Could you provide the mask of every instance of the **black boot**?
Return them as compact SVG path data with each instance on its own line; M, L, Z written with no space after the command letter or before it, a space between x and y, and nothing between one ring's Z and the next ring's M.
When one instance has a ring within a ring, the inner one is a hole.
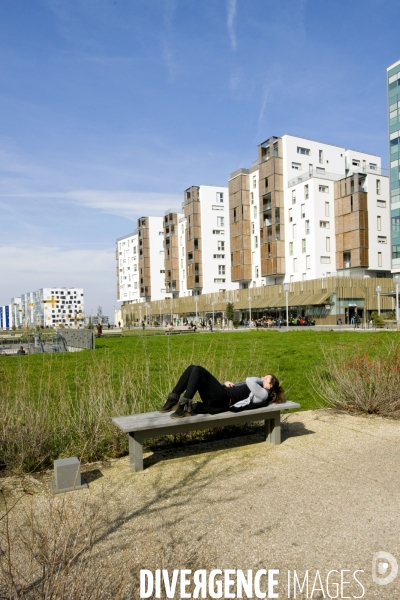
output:
M172 392L168 394L167 400L163 406L158 411L162 413L166 412L175 411L178 407L178 405L180 397L179 395Z
M188 399L184 397L180 397L179 404L177 410L171 414L171 418L180 418L192 416L195 416L196 414L193 409L192 400L193 399Z

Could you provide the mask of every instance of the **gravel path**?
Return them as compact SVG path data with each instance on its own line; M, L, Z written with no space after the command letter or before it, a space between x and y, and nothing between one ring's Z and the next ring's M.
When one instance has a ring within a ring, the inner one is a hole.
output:
M354 581L352 573L357 570L365 570L357 575L365 589L364 598L394 599L400 597L400 575L388 586L379 586L371 580L372 555L379 551L389 552L400 562L400 423L373 417L357 417L325 411L309 411L286 415L283 419L283 443L279 446L266 445L258 435L196 445L147 455L144 472L132 473L125 458L102 465L85 466L89 489L63 495L72 506L87 500L101 506L101 524L96 537L94 559L101 566L103 578L122 571L132 582L133 597L137 597L137 576L139 568L195 569L279 569L279 598L287 598L287 572L295 570L302 581L305 571L309 570L310 592L318 569L327 598L326 579L328 571L335 569L339 572L331 575L332 583L340 579L340 570L345 569L344 579L353 583L344 586L343 597L362 596L361 587ZM42 509L49 503L46 481L29 478L2 481L13 497L26 494L15 510L25 510L29 502ZM322 591L314 591L313 598L323 598ZM334 598L335 588L331 587L330 592ZM297 592L298 599L307 595Z

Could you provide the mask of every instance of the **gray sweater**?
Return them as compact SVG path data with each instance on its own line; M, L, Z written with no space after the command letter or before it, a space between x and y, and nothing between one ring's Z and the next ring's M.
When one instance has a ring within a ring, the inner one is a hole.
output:
M246 398L235 403L234 406L238 408L241 408L250 404L260 403L267 400L269 394L268 390L264 389L263 386L264 380L260 378L256 377L247 377L246 380L246 384L250 391L250 395Z

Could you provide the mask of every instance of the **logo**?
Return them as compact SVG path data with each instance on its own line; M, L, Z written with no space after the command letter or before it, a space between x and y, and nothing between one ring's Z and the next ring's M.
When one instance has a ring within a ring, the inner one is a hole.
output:
M372 573L373 581L379 585L386 585L392 582L396 577L398 573L398 564L395 558L389 552L380 551L374 554L372 562ZM390 566L390 572L388 570Z

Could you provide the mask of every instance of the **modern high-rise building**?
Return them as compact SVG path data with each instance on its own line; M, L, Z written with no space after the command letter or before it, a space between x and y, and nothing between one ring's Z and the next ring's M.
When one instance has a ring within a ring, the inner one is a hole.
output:
M183 210L185 219L186 245L186 286L192 295L237 289L237 284L233 283L231 277L229 211L228 187L201 185L189 187L184 193Z
M185 297L188 293L186 279L186 274L187 270L186 263L186 219L183 213L177 212L172 209L168 209L165 213L164 220L164 237L165 283L167 293L172 294L172 298Z
M167 297L165 282L164 247L164 238L163 217L152 216L138 218L138 227L134 232L118 239L116 252L117 266L117 300L124 303L146 302L152 300L160 300Z
M399 60L387 68L388 107L389 119L389 146L390 178L391 244L391 263L392 271L397 273L400 272L400 60Z
M380 157L290 135L269 138L258 146L258 158L249 169L239 169L232 174L229 182L232 274L232 279L243 288L315 279L336 274L359 276L387 276L390 272L390 227L388 178L382 174Z

